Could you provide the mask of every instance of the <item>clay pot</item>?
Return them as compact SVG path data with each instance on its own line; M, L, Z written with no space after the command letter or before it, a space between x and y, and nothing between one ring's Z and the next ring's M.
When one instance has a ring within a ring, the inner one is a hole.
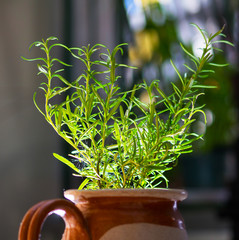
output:
M177 203L185 199L187 195L184 191L180 190L152 189L146 190L126 189L124 190L98 190L94 191L86 190L81 191L75 190L69 190L65 192L65 197L71 201L60 199L50 200L39 203L31 208L24 217L19 230L19 240L38 240L42 223L49 214L63 209L64 214L62 216L65 222L65 229L62 240L148 240L187 240L187 235L182 217L177 208Z

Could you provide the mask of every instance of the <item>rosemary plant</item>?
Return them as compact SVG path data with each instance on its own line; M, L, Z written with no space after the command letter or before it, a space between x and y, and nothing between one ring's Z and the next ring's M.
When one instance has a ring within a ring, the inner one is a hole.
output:
M172 93L168 96L159 88L159 80L155 80L149 86L145 82L137 85L130 91L122 91L118 85L121 80L117 72L118 67L131 68L128 65L117 63L116 58L117 53L123 54L122 44L118 45L111 52L106 46L99 44L93 46L89 45L81 48L70 48L57 42L55 37L51 37L45 40L34 42L30 47L35 46L40 48L44 53L45 57L29 59L24 60L41 62L38 65L39 74L44 75L44 80L39 87L44 91L45 105L42 110L36 102L36 92L34 96L34 102L37 108L54 129L74 150L69 156L70 160L54 153L55 157L74 170L83 180L79 188L97 189L108 188L156 188L163 182L169 184L164 173L176 166L180 155L192 151L192 143L203 137L195 132L190 132L190 127L195 120L197 113L203 114L206 122L206 117L202 106L196 106L197 98L204 93L202 89L212 87L203 84L203 78L214 72L206 67L212 65L216 67L222 67L226 65L213 63L213 51L221 51L215 44L223 43L232 45L231 43L218 37L226 37L222 34L223 28L211 36L196 25L194 25L201 34L204 40L201 57L197 57L181 44L182 49L193 64L185 64L187 72L183 76L172 61L172 65L179 78L179 84L172 83ZM52 50L57 47L63 48L83 64L84 68L77 79L71 82L65 79L61 74L63 68L56 69L56 65L70 66L52 55ZM143 102L134 94L141 89L147 91L148 103ZM60 103L55 100L59 95L67 96Z

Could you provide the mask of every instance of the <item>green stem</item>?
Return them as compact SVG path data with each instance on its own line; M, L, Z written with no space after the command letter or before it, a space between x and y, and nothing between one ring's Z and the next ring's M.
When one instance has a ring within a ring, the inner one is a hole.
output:
M196 71L196 72L190 79L187 83L181 95L178 103L176 104L178 105L175 114L182 108L183 100L184 100L186 96L189 92L192 87L194 82L197 78L199 74L202 70L204 66L204 65L207 61L206 56L206 54L208 51L209 50L208 47L209 46L207 42L206 41L206 46L203 51L202 56L200 59L200 63Z

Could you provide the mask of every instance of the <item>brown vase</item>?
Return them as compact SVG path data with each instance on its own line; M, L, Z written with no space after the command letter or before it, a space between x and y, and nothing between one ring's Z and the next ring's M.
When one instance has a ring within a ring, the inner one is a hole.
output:
M65 197L71 201L60 199L50 200L41 202L32 207L25 215L21 224L19 232L19 240L38 240L41 228L45 218L51 213L59 211L63 212L62 216L65 222L65 229L62 240L156 240L187 240L187 235L182 217L178 210L177 205L178 202L184 200L187 196L186 192L179 190L155 189L144 190L132 189L126 189L122 190L98 190L94 191L88 190L69 190L65 192Z

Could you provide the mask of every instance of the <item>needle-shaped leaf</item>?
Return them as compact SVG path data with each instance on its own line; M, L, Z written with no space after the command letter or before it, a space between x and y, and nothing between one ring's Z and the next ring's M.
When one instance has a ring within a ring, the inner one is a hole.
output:
M59 155L60 154L53 153L53 156L68 166L76 172L79 173L79 169L71 162L67 159Z
M179 78L183 86L185 85L184 81L180 73L179 72L179 71L176 66L172 60L170 60L171 63Z

